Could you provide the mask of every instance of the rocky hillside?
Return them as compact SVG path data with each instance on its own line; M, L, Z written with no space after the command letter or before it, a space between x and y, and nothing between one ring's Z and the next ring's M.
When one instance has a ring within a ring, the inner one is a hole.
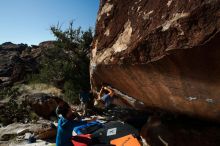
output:
M10 42L7 42L0 45L0 86L1 88L9 86L11 86L16 82L22 82L25 76L29 73L34 73L38 72L39 66L38 58L40 57L42 49L47 48L52 45L53 45L52 42L48 41L47 42L43 42L38 45L40 46L29 46L25 44L14 44Z
M134 1L100 0L101 3L97 20L95 36L92 48L92 57L90 69L92 86L94 91L99 89L101 82L109 83L116 90L126 95L124 99L128 101L131 99L140 104L129 104L135 108L142 106L145 108L161 109L169 112L186 114L194 117L198 117L216 121L219 121L220 105L219 99L220 75L220 51L219 45L220 35L220 0L211 0L207 1L199 0L188 1L168 0L163 1L157 0L132 0Z
M28 140L32 135L37 136L37 141L34 145L53 145L48 142L42 140L54 139L56 135L56 128L51 128L51 119L56 119L55 110L58 104L64 101L60 98L61 96L61 90L57 88L50 85L44 84L37 84L35 83L31 84L27 84L27 75L39 72L41 62L41 57L44 55L43 52L46 49L54 46L54 42L50 41L45 41L47 42L43 42L36 46L36 45L29 46L25 44L14 44L10 42L7 42L0 45L0 145L26 145ZM40 120L42 119L49 119L47 120Z
M58 98L61 96L61 90L55 87L49 85L43 84L21 84L27 82L27 75L33 73L39 73L40 59L43 55L43 50L53 46L54 42L50 41L40 43L38 46L29 46L25 44L14 44L10 42L7 42L0 45L0 124L6 125L15 122L27 122L35 118L37 115L46 119L50 119L51 115L52 116L56 117L55 112L56 107L62 99Z

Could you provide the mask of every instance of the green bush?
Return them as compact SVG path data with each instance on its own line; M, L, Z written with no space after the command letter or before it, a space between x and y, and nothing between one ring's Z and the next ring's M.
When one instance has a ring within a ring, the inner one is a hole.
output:
M19 95L20 95L19 90L19 88L17 87L5 87L1 89L0 90L0 99L11 98L11 97L15 97Z
M7 125L16 122L22 122L22 123L33 120L32 118L34 118L30 115L31 113L30 108L28 108L28 106L25 102L19 103L18 102L16 98L10 98L9 102L5 103L3 108L0 109L0 123L4 125Z
M54 85L59 88L63 89L65 97L69 101L77 103L78 101L78 93L81 88L88 89L90 88L89 66L90 62L90 45L93 38L93 34L91 28L86 31L82 31L81 28L74 29L71 22L69 28L65 30L61 30L59 25L51 27L51 30L57 39L56 44L55 42L55 47L51 48L44 48L42 54L40 61L40 69L39 74L31 75L27 76L28 81L40 83L45 83Z

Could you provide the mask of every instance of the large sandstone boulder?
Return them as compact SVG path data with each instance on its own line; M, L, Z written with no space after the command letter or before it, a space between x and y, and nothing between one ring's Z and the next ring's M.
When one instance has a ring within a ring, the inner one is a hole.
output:
M102 82L108 83L114 88L122 93L127 97L131 97L143 104L145 108L161 109L175 113L183 113L192 116L220 121L220 101L219 103L220 85L220 47L219 43L220 39L220 0L209 0L205 1L201 0L186 1L172 0L166 0L162 1L158 0L129 0L131 1L123 0L119 1L115 0L109 0L107 1L101 0L100 8L97 19L95 37L92 47L92 57L90 69L92 86L93 90L98 90ZM139 105L133 104L133 108Z

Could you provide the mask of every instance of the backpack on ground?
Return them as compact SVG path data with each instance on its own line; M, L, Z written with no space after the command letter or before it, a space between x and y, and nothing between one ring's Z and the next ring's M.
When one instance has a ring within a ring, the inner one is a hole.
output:
M97 121L92 121L94 122L90 122L80 126L78 126L73 129L74 131L77 135L82 134L90 134L101 128L102 128L103 124Z

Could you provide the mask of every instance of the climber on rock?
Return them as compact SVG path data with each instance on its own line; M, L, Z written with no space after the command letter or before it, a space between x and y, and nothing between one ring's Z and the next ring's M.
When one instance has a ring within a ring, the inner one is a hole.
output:
M111 89L105 85L104 84L101 88L100 92L98 94L98 101L104 102L102 103L106 106L104 107L109 107L111 105L113 98L112 98L114 94L113 90Z

